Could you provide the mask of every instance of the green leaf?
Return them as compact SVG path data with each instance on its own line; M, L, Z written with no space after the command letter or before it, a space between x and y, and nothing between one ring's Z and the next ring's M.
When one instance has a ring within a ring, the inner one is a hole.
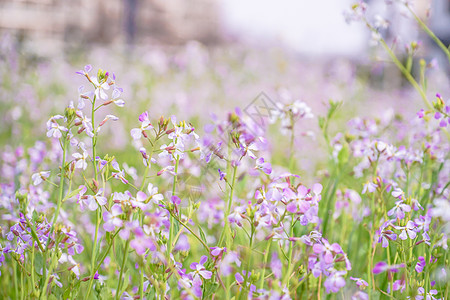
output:
M207 243L206 236L201 227L199 225L199 231L201 239L205 242L206 245Z
M340 166L341 166L345 165L348 161L350 153L349 154L349 149L348 144L344 144L342 149L339 151L338 156L338 161Z
M65 196L63 200L61 201L64 202L69 199L73 197L77 194L83 189L81 188L77 188L79 189L74 190Z

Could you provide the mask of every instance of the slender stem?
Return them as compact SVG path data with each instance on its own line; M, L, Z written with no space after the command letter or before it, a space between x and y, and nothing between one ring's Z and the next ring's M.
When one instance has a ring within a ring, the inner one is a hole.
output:
M141 271L140 269L140 281L139 292L140 298L138 299L144 299L144 287L143 289L144 283L144 269L143 267Z
M237 166L234 166L233 173L232 182L230 187L230 191L229 198L228 200L226 213L224 217L225 223L225 225L220 237L218 244L220 248L222 244L223 244L226 232L228 235L229 229L230 231L229 226L228 217L230 213L231 209L233 196L234 192L236 178L237 170Z
M19 292L18 291L18 285L19 287L17 280L17 274L16 265L17 264L13 263L13 267L14 281L15 296L18 297Z
M171 216L180 224L184 227L201 243L208 253L209 253L210 250L208 246L198 235L194 233L192 229L190 228L173 214L174 213L170 212Z
M96 144L97 136L95 128L95 111L94 107L95 107L96 96L94 95L93 101L92 104L92 108L91 119L93 131L92 142L92 157L94 169L94 176L95 180L97 180L98 174L97 170L96 157Z
M33 295L35 288L35 276L34 272L35 264L35 243L33 242L31 250L31 279L32 287L31 292Z
M24 217L31 231L31 234L34 240L36 241L39 248L43 253L45 250L42 245L39 239L35 230L30 222L26 216L24 214Z
M289 287L290 277L292 270L292 260L293 248L293 244L294 242L289 241L289 246L288 263L287 272L283 281L283 285L286 285L288 289ZM292 219L292 222L290 228L290 233L289 237L293 237L294 233L294 219Z
M46 266L48 247L49 247L56 223L59 216L60 211L64 192L64 184L66 157L68 138L67 133L63 135L62 151L63 150L61 166L60 182L59 187L59 194L57 202L57 208L55 213L53 219L50 231L48 235L48 240L46 244L45 250L43 255L44 255L43 273L42 278L47 278L46 272L47 274ZM41 297L45 292L46 285L45 281L42 281L42 286ZM50 267L52 264L50 262Z
M267 243L266 250L265 250L263 266L262 275L260 281L260 289L262 290L264 287L264 280L266 268L267 261L269 252L270 252L270 248L272 240L270 239Z
M290 143L290 148L289 165L289 170L290 172L294 172L294 151L295 133L295 124L292 113L290 115L291 130Z
M109 245L107 250L106 250L104 254L98 263L97 267L95 268L95 272L97 272L100 268L102 263L103 263L107 256L109 252L109 251L114 243L114 240L117 234L119 233L120 229L112 236L111 241Z
M151 166L151 162L152 156L154 149L154 143L151 143L152 145L151 149L147 163L147 167L146 167L142 181L141 188L140 186L140 191L142 191L144 189L145 185L149 170L150 170ZM157 136L155 139L156 139L159 137ZM150 142L150 139L149 140Z
M372 273L371 260L371 248L370 246L367 252L368 254L367 260L368 258L367 271L367 275L368 281L367 281L369 285L368 288L368 293L369 299L372 299L372 291L374 288L371 277ZM372 242L373 237L372 236L372 232L370 232L370 239L369 244L371 247L373 243ZM373 211L372 213L374 213Z
M95 265L96 261L97 243L99 228L99 227L101 220L101 207L97 209L96 214L96 225L94 241L92 253L91 258L91 272L88 289L86 294L85 299L88 299L89 296L93 285L94 276L96 271Z
M116 291L116 300L120 299L120 292L122 280L124 269L127 259L130 240L128 239L126 242L125 248L124 250L122 263L119 277L118 284Z
M427 98L426 94L424 92L417 82L413 77L411 74L399 60L390 48L386 43L384 39L381 38L380 41L381 44L390 57L391 59L405 77L421 96L424 102L429 109L433 109L433 107ZM369 25L368 25L371 30L377 32L374 28Z
M46 294L47 294L48 285L53 271L55 260L56 254L59 253L55 250L56 251L53 251L51 258L47 276L43 278L46 278L44 282L42 290L40 295L40 299L45 299L47 298ZM55 241L55 248L56 248L60 241L58 240L59 241Z
M428 27L415 13L408 4L405 4L405 5L413 16L417 22L421 27L430 37L442 50L446 55L449 62L450 64L450 52L447 46L445 46L441 40L431 31Z
M174 221L173 214L171 213L170 221L169 238L167 248L167 254L170 259L170 254L172 250L172 246L174 235L174 226L175 222ZM174 172L175 172L172 189L172 196L174 196L176 191L177 177L178 167L179 161L179 157L177 154L176 160Z

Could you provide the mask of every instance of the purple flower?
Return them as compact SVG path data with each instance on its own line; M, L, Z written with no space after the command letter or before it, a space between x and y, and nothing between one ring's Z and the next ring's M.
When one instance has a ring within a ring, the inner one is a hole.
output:
M88 195L86 200L89 210L94 211L98 208L99 205L102 206L106 204L107 202L107 198L103 196L102 197L103 191L103 189L100 189L97 193L96 195Z
M49 171L41 171L41 172L33 174L31 180L32 178L33 184L33 185L37 186L38 185L44 181L46 181L50 175L51 172Z
M421 273L426 265L426 261L424 257L423 256L419 256L418 258L419 262L416 264L415 269L417 273Z
M199 262L200 263L195 262L190 265L190 267L193 271L194 269L194 278L197 277L201 276L202 277L205 279L210 279L212 275L212 272L205 269L207 268L204 267L204 263L206 263L208 259L208 257L206 256L202 256Z
M329 276L327 278L324 283L325 288L327 293L333 292L334 293L338 292L341 288L345 286L346 282L344 278L342 276L346 274L346 272L344 271L337 271L335 272Z
M108 98L108 96L105 91L110 89L109 83L105 80L104 81L100 83L97 78L91 78L92 83L95 85L95 93L96 97L101 99L103 100L107 100Z
M122 92L121 89L119 89L115 88L112 93L112 97L111 101L113 101L113 103L119 107L123 107L125 103L125 101L124 100L120 98Z
M76 73L84 76L87 76L90 71L92 70L92 66L90 65L85 65L84 68L84 70L77 71Z
M130 242L130 246L135 250L138 255L143 255L146 251L148 249L151 251L155 251L156 247L151 238L145 235L145 234L141 227L137 226L138 227L135 227L133 231L134 235L134 240L133 238Z
M181 234L174 248L175 251L189 251L190 247L190 244L188 239L186 235L185 234Z
M219 175L219 177L220 181L224 180L224 179L226 175L226 173L221 171L221 169L218 169Z
M382 247L387 248L389 244L389 241L396 240L397 238L397 234L390 230L386 230L387 227L392 226L392 220L390 220L386 222L380 227L379 231L379 236L378 243L382 243Z
M123 225L123 221L118 217L123 213L121 206L122 205L116 204L111 207L111 212L105 211L103 214L103 218L105 222L103 225L104 230L109 232L114 231L116 227L120 227Z
M395 214L396 218L399 219L403 219L405 216L405 212L409 212L411 211L411 207L408 205L406 203L405 205L403 200L401 200L396 202L394 207L390 210L387 212L388 216L391 216Z
M417 300L421 300L425 298L427 299L425 300L435 300L437 299L433 296L438 294L437 290L433 289L434 290L429 290L429 292L427 293L425 293L425 289L423 287L419 287L417 291L418 293L418 295L414 298Z
M420 111L415 114L420 118L423 118L424 116L424 109L421 109Z
M242 274L247 277L247 287L249 287L249 291L248 298L252 299L251 298L252 293L256 291L256 286L252 284L248 281L250 281L249 279L251 275L251 272L248 272L248 273L244 270L243 269ZM245 281L244 277L239 273L235 273L235 279L239 286L243 286L242 285Z
M270 175L272 172L272 167L270 163L264 161L264 158L260 157L262 158L257 159L256 162L256 166L255 168L260 170L264 173L268 175Z
M333 253L339 254L337 253L343 253L342 248L337 243L333 243L331 246L329 243L326 239L322 238L322 244L318 243L313 245L313 249L314 253L322 255L320 256L324 259L325 263L329 264L333 263L334 259Z
M278 256L276 252L275 251L272 255L270 266L271 269L274 274L275 278L280 279L281 279L282 275L282 269L283 265Z
M223 248L219 247L211 247L210 250L210 254L215 257L222 257L224 253L226 253L227 250L224 246Z
M56 120L60 119L64 119L64 117L60 115L56 115L52 117L47 121L47 137L51 137L56 138L58 139L62 137L62 131L67 132L68 130L66 127L62 126L59 125Z
M415 238L417 234L415 230L416 225L412 221L408 221L407 225L404 227L396 227L396 229L401 229L402 231L400 235L399 236L400 239L405 240L409 237L411 239L415 239Z
M181 199L177 196L175 195L171 197L171 202L176 206L177 206L181 204Z
M145 131L152 129L153 127L149 119L148 112L146 111L139 116L139 120L141 123L141 124L140 128L135 128L130 131L132 137L136 140L137 140L143 137L141 136L147 137L147 133L146 135Z
M79 168L84 170L87 168L87 164L86 159L88 158L88 154L86 150L83 149L83 154L77 153L72 154L72 157L75 158L76 162L75 164L75 168Z
M114 160L111 164L114 170L118 171L116 172L112 172L112 176L117 179L122 181L124 184L128 184L128 180L124 178L125 174L124 170L121 170L118 163L115 161Z
M400 268L404 268L405 266L405 264L401 263L403 264L393 265L389 266L386 262L383 261L376 263L373 269L373 273L375 274L379 274L383 272L387 271L395 273L399 271L397 270Z
M368 285L368 283L364 280L361 278L350 277L350 279L355 281L357 286L361 288L367 287Z
M376 191L377 187L377 185L372 182L367 182L364 186L362 192L362 194L364 194L368 192L368 193L372 193Z

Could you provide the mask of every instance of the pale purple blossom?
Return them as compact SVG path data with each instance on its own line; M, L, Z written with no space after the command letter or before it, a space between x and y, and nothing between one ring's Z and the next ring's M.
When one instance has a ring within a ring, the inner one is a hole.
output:
M347 273L344 271L336 271L329 276L328 276L324 283L324 287L326 288L326 292L328 293L332 292L334 293L338 292L341 288L345 286L346 282L344 278L342 277Z
M31 178L33 182L33 185L37 186L38 185L44 181L46 181L49 177L51 172L49 171L41 171L41 172L33 174Z
M204 278L205 279L210 279L212 275L212 272L207 270L204 266L205 263L207 262L208 258L207 256L202 256L199 262L200 263L195 262L190 265L190 267L193 271L194 269L194 278L200 276Z
M405 218L405 212L409 212L411 211L411 207L409 205L405 204L403 200L401 200L396 202L394 207L390 210L389 210L387 214L389 216L393 216L394 214L397 219L401 219Z
M120 228L123 224L123 220L119 217L121 216L123 212L120 204L114 204L111 208L111 212L105 211L103 214L103 218L105 223L103 225L104 230L109 232L113 231L117 228Z
M100 206L102 206L106 204L107 202L107 198L103 196L102 197L103 191L103 189L99 189L99 190L96 195L88 195L86 200L89 210L94 211Z

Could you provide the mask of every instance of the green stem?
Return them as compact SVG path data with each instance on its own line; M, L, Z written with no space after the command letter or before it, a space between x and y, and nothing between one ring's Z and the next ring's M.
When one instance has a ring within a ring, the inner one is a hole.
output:
M209 253L210 250L208 246L198 235L194 233L192 229L190 228L173 214L174 213L170 212L171 216L181 225L185 228L201 243L208 253Z
M48 270L48 273L46 277L44 277L45 279L41 293L39 299L46 299L47 297L46 295L50 278L52 274L55 262L55 258L57 253L57 250L53 251L50 262L50 266ZM58 240L59 241L55 241L55 248L59 246L58 245L60 241Z
M92 157L94 169L94 176L95 180L97 180L98 174L96 160L96 136L97 136L95 128L95 111L94 107L95 107L96 96L94 96L92 104L91 120L92 124L93 131L92 144Z
M167 254L168 258L170 258L170 254L172 250L172 246L174 235L174 223L175 225L173 214L171 213L170 221L169 238L167 248ZM174 172L175 172L172 189L172 196L174 196L176 191L177 177L178 167L179 161L179 157L177 154L176 160Z
M68 137L66 133L63 137L63 148L62 146L63 153L62 158L61 169L59 189L59 194L57 204L57 208L55 213L53 219L50 231L48 237L49 237L45 247L44 256L43 274L42 278L46 278L46 267L47 253L50 242L54 231L55 225L59 216L60 211L64 192L64 183L65 171L66 157ZM44 293L45 283L43 280L42 286L41 297Z
M33 294L35 290L35 276L34 271L35 265L34 267L35 255L35 246L34 242L33 242L31 250L31 280L32 286L31 293Z
M24 217L31 231L31 234L33 238L37 243L39 248L43 253L45 250L42 245L40 241L34 228L26 216L24 214Z
M220 247L222 246L225 238L225 235L229 233L230 229L229 228L229 224L228 217L230 213L231 209L234 191L235 184L237 171L237 166L233 166L233 173L232 182L230 187L230 191L229 198L228 200L226 213L224 217L225 225L220 237L218 245Z
M449 62L450 64L450 52L447 46L445 46L441 40L431 31L428 27L414 12L408 4L404 5L406 6L417 22L420 26L430 37L442 50L446 55Z
M96 225L94 241L92 253L91 258L91 272L88 289L86 294L85 299L88 299L89 296L93 285L94 276L96 271L95 265L96 261L97 243L100 221L101 223L101 206L96 212Z
M17 274L16 264L14 263L13 264L14 283L15 295L17 297L18 297L19 291L18 292L18 287Z
M405 77L421 96L424 102L429 109L433 109L433 107L427 98L427 97L422 89L417 82L413 77L411 74L399 60L393 52L386 43L384 39L380 38L380 42L382 46L388 54L393 62ZM367 25L372 31L377 32L374 28L369 25Z
M283 287L285 284L287 288L289 288L289 284L290 280L289 280L291 275L292 269L292 260L293 248L293 244L294 242L289 241L289 248L288 261L287 274L286 272L285 277L283 280ZM292 219L292 221L290 229L290 233L289 237L293 237L294 233L294 219Z
M267 243L266 250L265 250L263 266L262 275L260 281L260 289L262 290L264 287L264 280L266 268L267 261L269 252L270 252L270 248L272 240L270 239Z
M124 269L128 255L127 251L128 252L130 240L128 239L126 242L125 248L124 250L122 263L120 273L118 284L116 291L116 300L120 299L121 294L120 292L122 280Z

